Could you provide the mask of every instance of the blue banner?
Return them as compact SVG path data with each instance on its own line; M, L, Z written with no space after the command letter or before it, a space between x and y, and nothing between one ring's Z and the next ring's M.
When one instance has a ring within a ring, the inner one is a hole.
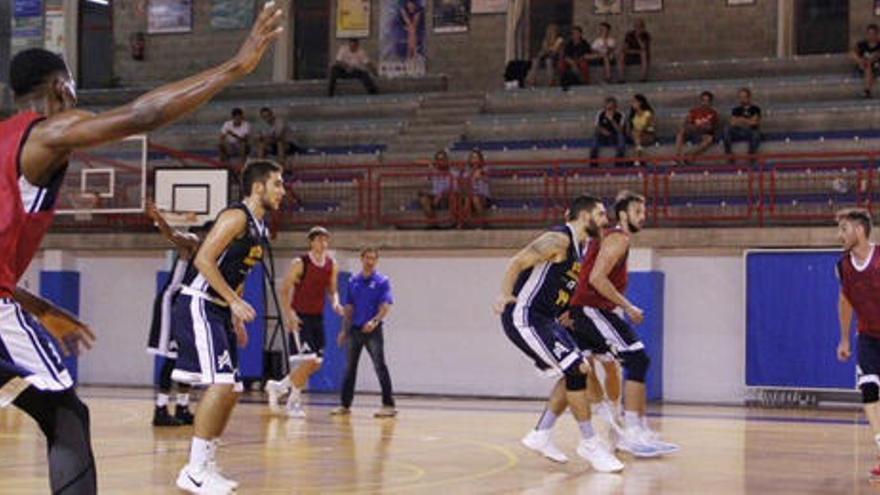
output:
M42 0L15 0L14 5L14 17L18 18L31 17L41 17L43 14Z

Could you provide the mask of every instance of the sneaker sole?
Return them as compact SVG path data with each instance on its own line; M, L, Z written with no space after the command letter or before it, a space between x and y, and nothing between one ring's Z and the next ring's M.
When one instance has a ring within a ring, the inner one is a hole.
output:
M521 443L524 447L546 459L559 464L566 464L569 460L567 457L557 458L548 455L538 448L532 446L527 443L525 439L521 439Z
M622 472L625 466L621 463L620 468L606 469L601 469L594 464L589 458L579 451L578 450L578 455L583 459L590 465L593 470L602 473L617 473Z

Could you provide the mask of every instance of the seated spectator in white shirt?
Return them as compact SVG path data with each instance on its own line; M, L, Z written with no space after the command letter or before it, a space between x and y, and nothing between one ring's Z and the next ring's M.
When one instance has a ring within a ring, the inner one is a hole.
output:
M353 78L360 79L363 83L367 91L371 94L376 94L378 90L370 74L371 70L369 58L366 53L360 46L359 40L355 39L350 39L348 43L340 47L336 56L335 62L331 68L328 92L328 96L332 97L335 93L336 82L338 78L346 79Z
M592 42L591 47L593 52L601 57L597 59L603 66L603 77L606 82L611 82L611 65L616 53L616 41L611 35L611 25L605 22L599 23L599 36Z
M249 141L251 129L249 124L245 119L242 108L234 108L231 113L232 119L225 122L222 127L219 142L219 146L220 156L222 161L228 161L233 157L240 157L244 162L250 151Z
M297 146L293 139L293 132L285 119L276 116L272 110L267 107L263 107L260 111L260 116L263 122L258 126L257 139L257 153L258 157L263 158L272 155L276 156L280 162L284 163L287 157L301 152L303 150Z

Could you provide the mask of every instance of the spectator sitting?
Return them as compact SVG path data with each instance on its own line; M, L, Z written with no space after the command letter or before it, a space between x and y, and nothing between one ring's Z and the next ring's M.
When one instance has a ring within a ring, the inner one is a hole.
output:
M260 111L260 116L263 122L259 126L257 137L257 154L259 158L264 158L270 155L276 156L280 162L285 163L287 156L297 154L304 151L293 142L292 130L285 119L277 117L271 108L263 107Z
M585 84L589 84L590 79L589 72L589 64L591 60L599 59L599 56L593 53L590 45L583 37L583 30L578 26L572 27L571 37L564 46L562 58L559 63L559 69L561 85L563 90L567 90L571 85Z
M624 41L619 48L619 52L617 57L618 75L619 82L625 82L625 76L624 71L625 65L640 64L640 81L643 82L647 81L650 62L651 46L651 35L647 32L645 23L643 19L636 19L634 25L634 29L626 33Z
M617 100L613 97L606 97L604 108L597 113L595 121L594 136L590 157L592 168L599 165L594 161L599 157L600 146L614 146L616 149L616 158L623 158L625 151L624 116L618 109L618 105Z
M864 87L863 94L865 98L871 98L872 88L877 77L880 73L880 36L878 36L878 25L872 24L867 27L866 35L866 39L859 41L855 46L850 55L856 64L864 79Z
M448 153L442 150L435 153L432 165L433 170L431 176L431 192L419 192L419 201L423 211L428 219L434 219L438 210L445 210L450 207L452 194L458 191L458 182L460 174L454 169L450 167Z
M725 153L729 155L732 153L732 144L734 141L745 140L749 143L748 150L749 155L754 155L757 151L760 145L762 137L760 132L761 116L761 109L752 103L752 99L751 90L747 88L741 88L738 93L739 101L739 106L733 107L729 124L724 128L723 139Z
M610 35L611 31L611 25L606 22L599 23L599 36L592 42L591 47L592 51L600 57L596 61L603 65L603 77L606 83L611 81L611 64L615 57L616 49L616 40Z
M328 95L331 97L335 95L336 80L340 78L344 79L355 78L361 80L369 94L377 94L378 90L370 74L372 70L368 56L361 46L359 40L355 39L350 39L347 44L340 47L337 53L334 65L331 68Z
M684 123L679 130L676 137L676 155L681 160L685 140L698 145L686 155L692 157L702 154L715 143L720 125L720 118L718 113L713 107L714 95L708 91L703 91L700 96L700 104L689 111Z
M645 146L650 146L656 142L656 127L655 129L656 116L654 111L647 99L643 94L635 94L633 97L630 110L625 128L628 140L635 145L636 152L636 156L641 158L643 154L643 150ZM641 164L637 160L636 165Z
M554 23L550 23L546 29L544 38L529 78L529 82L532 86L536 85L537 76L539 71L543 70L546 72L549 86L555 86L558 82L556 75L557 69L565 42L559 31L558 25Z
M232 119L225 122L222 127L219 142L219 148L221 160L225 162L236 155L245 161L250 151L249 139L251 130L249 123L245 120L242 108L234 108L231 112Z
M463 198L463 207L469 218L481 221L491 203L489 180L485 168L485 159L480 149L474 147L469 155L467 163L467 183L469 187L469 194Z

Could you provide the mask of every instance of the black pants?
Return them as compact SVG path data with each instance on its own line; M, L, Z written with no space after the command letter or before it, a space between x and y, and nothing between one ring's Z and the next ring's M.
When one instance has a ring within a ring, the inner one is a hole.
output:
M48 392L29 387L16 398L14 404L36 420L47 440L47 452L51 493L58 495L91 495L97 493L96 470L91 444L88 408L79 399L73 390L58 392Z
M347 408L351 406L353 399L359 361L362 350L365 346L374 366L381 388L383 406L394 407L394 403L391 380L388 368L385 362L383 329L381 325L375 330L369 334L362 332L362 327L352 325L349 335L348 346L348 359L346 372L342 390L342 406Z
M348 70L338 65L334 65L331 70L328 92L329 97L335 94L336 83L337 79L360 79L369 94L375 94L378 92L377 88L370 75L367 71L356 69L352 69Z

